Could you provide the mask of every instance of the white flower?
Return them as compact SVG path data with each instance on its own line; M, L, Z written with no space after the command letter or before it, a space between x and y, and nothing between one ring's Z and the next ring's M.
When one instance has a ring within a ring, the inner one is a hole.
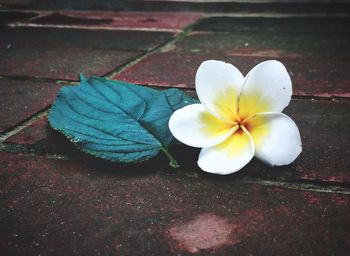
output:
M291 80L286 69L282 63L274 60L265 61L255 66L245 78L238 69L232 65L224 62L213 60L203 61L198 69L195 82L197 94L201 104L189 105L174 112L169 121L169 128L176 139L189 146L202 148L198 161L199 167L204 171L217 174L228 174L238 171L248 163L254 156L271 166L291 164L302 151L300 133L293 120L281 112L289 104L292 94L292 87Z

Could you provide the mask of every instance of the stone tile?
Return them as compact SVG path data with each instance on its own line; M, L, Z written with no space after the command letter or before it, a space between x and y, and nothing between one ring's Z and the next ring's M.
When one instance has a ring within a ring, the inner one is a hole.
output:
M0 153L1 164L0 241L1 250L5 255L36 254L65 255L69 254L134 255L188 255L192 253L199 255L309 255L346 255L350 244L349 230L350 224L348 216L350 200L349 194L321 193L240 183L238 179L216 178L205 176L189 177L183 173L165 169L159 164L146 172L143 165L130 167L101 165L79 164L73 161L66 161Z
M153 48L165 42L171 38L173 34L164 32L127 31L94 30L78 29L37 28L25 27L16 27L14 28L1 28L1 32L5 46L10 44L13 48L20 47L66 47L71 48L75 47L82 48L135 51L145 51Z
M253 160L249 165L233 176L254 177L258 178L282 181L327 182L334 184L350 184L350 151L348 148L350 141L350 136L348 132L350 129L350 102L346 101L305 100L293 99L285 112L297 123L302 137L303 151L297 160L288 166L270 168L257 160ZM45 118L34 123L8 139L6 142L30 146L29 148L40 153L52 153L71 154L72 157L78 157L75 151L70 149L69 146L74 149L72 145L60 135L52 132L49 128ZM199 151L195 149L183 145L171 149L178 161L184 168L189 170L194 169L198 170L196 163L198 157ZM338 137L333 135L338 133Z
M183 1L167 1L157 0L153 1L133 0L120 1L106 0L102 2L98 0L76 0L72 1L64 0L49 1L39 0L2 0L4 8L15 8L26 9L45 10L49 9L58 10L84 10L127 11L168 11L172 12L177 11L198 11L212 13L235 13L239 12L248 13L320 13L342 13L349 9L349 5L342 0L336 1L314 1L310 2L306 1L288 2L283 1L275 2L258 1L254 2L238 1L224 1L220 3L215 1L211 2Z
M140 84L149 85L170 87L172 86L182 88L194 88L194 79L196 70L202 61L203 61L209 58L203 55L171 52L164 53L154 53L136 64L128 68L121 73L112 78L116 80L121 80L133 83Z
M80 73L82 73L87 76L95 75L98 76L102 76L109 72L126 63L140 54L140 52L132 51L125 51L107 50L83 48L67 48L45 47L13 47L8 50L0 49L0 56L2 60L0 63L0 75L34 77L60 79L77 80Z
M327 34L332 33L344 33L348 34L350 32L347 28L350 24L350 17L294 17L284 18L274 17L276 18L268 17L212 17L202 20L201 23L194 29L201 31L247 31L260 33L264 32L283 33L323 33Z
M104 1L103 2L96 0L75 0L71 1L63 0L57 0L53 2L45 0L2 0L2 7L14 9L14 8L23 9L46 10L69 10L74 9L87 10L91 9L93 10L97 9L108 10L119 10L123 6L124 6L123 2L110 0Z
M348 131L350 130L350 102L344 101L293 100L284 112L290 116L295 121L299 128L302 139L303 147L303 151L293 164L288 166L271 168L263 164L256 160L249 166L247 166L247 175L259 176L265 179L271 178L280 180L297 181L307 181L326 182L344 184L350 184L350 151L348 146L350 142L350 135Z
M296 100L286 112L295 119L301 131L304 147L304 153L296 162L296 168L300 173L300 178L303 179L327 181L333 181L350 183L350 151L348 146L350 142L350 135L348 131L350 130L350 103L347 101L315 101Z
M347 59L350 55L350 39L347 34L335 33L331 36L319 33L296 34L290 33L275 33L235 32L206 32L192 32L186 37L182 41L178 42L174 51L181 52L189 52L206 54L216 52L228 56L251 56L271 58L291 58L295 59L316 57L314 58L325 58L325 62L329 58L335 58L343 60Z
M1 25L14 22L24 21L34 17L38 15L37 14L36 12L30 12L12 11L1 11L0 9L0 23Z
M350 151L348 146L350 142L350 135L348 131L350 130L350 102L346 101L306 100L293 99L284 112L292 118L296 123L300 132L303 146L303 150L295 162L287 166L275 167L269 167L258 160L254 159L244 168L231 176L235 177L256 178L267 180L294 182L304 182L316 184L324 182L335 185L339 184L350 185ZM185 170L195 169L199 151L186 146L173 149L175 157Z
M293 84L294 95L330 97L335 96L346 97L350 97L350 89L349 85L350 77L347 71L350 67L349 61L336 57L327 59L321 58L296 58L288 56L284 56L277 58L274 56L259 56L249 55L245 56L241 54L234 56L233 54L227 55L218 52L206 53L199 53L181 52L175 52L155 53L150 56L113 77L113 79L126 81L139 84L143 84L159 86L187 88L194 88L194 80L196 71L202 61L210 59L222 60L233 64L245 74L258 63L270 59L278 59L286 66L292 80Z
M25 145L33 145L43 140L48 140L50 136L49 135L49 130L48 132L49 126L47 116L45 116L35 121L31 124L16 134L7 139L6 142L11 143Z
M286 66L290 73L293 82L295 95L329 97L337 96L342 97L350 97L350 75L347 71L350 67L350 61L335 58L330 59L316 58L310 59L306 58L295 61L292 59L285 59L281 58L281 60Z
M347 71L350 66L348 59L350 56L349 37L344 34L332 34L332 36L326 36L323 34L297 34L283 35L279 34L273 35L266 33L233 32L231 33L195 33L189 36L179 43L174 51L179 52L193 53L211 56L215 53L219 56L224 56L233 61L242 59L241 63L246 63L254 58L263 60L266 59L277 59L285 63L292 77L294 84L294 94L299 95L319 96L328 97L333 96L350 97L350 92L349 88L350 80L350 76Z
M33 1L31 0L2 0L2 5L14 4L12 5L16 6L23 6L31 3Z
M270 59L278 59L284 63L291 75L294 85L294 95L332 97L330 96L350 97L350 77L347 71L350 67L348 59L350 55L349 38L346 33L335 33L331 35L323 33L286 33L282 31L272 32L260 32L244 31L244 27L249 28L249 24L257 22L255 18L234 18L237 22L237 28L243 28L243 31L234 31L222 33L202 32L194 32L178 43L168 52L153 55L126 70L115 78L143 84L160 85L193 88L194 78L196 70L202 60L211 59L218 59L233 63L246 74L259 61Z
M25 76L77 80L79 73L83 73L87 75L104 75L141 54L141 51L145 51L163 43L170 38L172 34L168 33L125 31L106 31L63 29L37 28L2 28L3 34L5 38L3 46L0 45L0 56L2 60L0 64L0 75L13 76Z
M0 79L0 99L1 97L0 106L0 133L7 129L30 117L39 111L43 109L52 103L61 85L53 83L46 83L16 80Z
M116 29L151 30L179 30L191 24L202 16L198 13L192 13L188 12L184 13L160 12L97 12L62 11L58 11L23 23L21 24L36 24L42 26L64 26L80 28Z

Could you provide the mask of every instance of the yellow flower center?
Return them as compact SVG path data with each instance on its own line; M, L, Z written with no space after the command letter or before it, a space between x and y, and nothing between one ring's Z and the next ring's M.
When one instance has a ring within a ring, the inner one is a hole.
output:
M214 138L225 134L233 128L235 133L224 143L237 143L241 144L246 143L249 139L247 133L249 133L253 139L256 147L259 147L261 143L261 139L268 133L269 129L265 119L260 116L256 116L257 113L268 112L270 108L270 104L263 98L261 93L257 92L241 95L238 101L238 94L233 90L222 92L218 94L214 103L216 112L220 115L221 119L209 113L210 112L201 115L200 120L203 124L203 128L202 130L206 135Z

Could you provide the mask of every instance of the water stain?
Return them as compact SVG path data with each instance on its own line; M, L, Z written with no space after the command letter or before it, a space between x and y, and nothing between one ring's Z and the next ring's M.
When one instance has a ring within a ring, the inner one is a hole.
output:
M175 248L186 251L190 253L195 253L201 250L212 249L226 245L232 244L232 239L230 242L230 236L233 230L234 226L226 219L212 214L207 213L205 214L197 215L196 217L187 223L178 226L176 225L170 228L169 231L170 236L175 242Z

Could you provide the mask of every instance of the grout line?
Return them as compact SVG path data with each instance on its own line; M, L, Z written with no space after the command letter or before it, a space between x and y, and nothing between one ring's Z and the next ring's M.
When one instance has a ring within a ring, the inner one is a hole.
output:
M294 190L321 193L333 193L337 194L350 195L350 186L347 182L343 184L339 182L333 184L333 182L328 182L306 181L302 180L296 181L287 181L267 180L259 178L249 177L245 177L237 181L246 184L256 184L267 187L275 187ZM19 152L11 150L12 145L5 145L0 143L0 150L10 153L22 153L28 156L37 157L41 157L46 159L61 160L70 160L69 156L62 154L51 153L41 154L37 154L30 150L30 146L27 151L22 149Z
M342 101L349 101L350 99L350 97L342 96L324 96L306 95L293 95L292 98L295 99L305 100L309 100L314 101L312 100L325 101L337 101L335 100Z
M256 184L267 187L277 187L287 189L320 193L333 193L346 195L350 195L350 184L346 183L342 184L341 182L329 182L307 181L303 180L295 181L287 181L267 180L259 178L249 177L249 176L243 178L237 181L246 184ZM13 150L12 145L0 144L0 150L5 152L12 153L22 153L28 156L36 157L40 157L48 159L59 160L70 160L71 158L65 154L55 153L38 154L32 151L29 145L28 150L22 149L17 150Z
M78 80L73 80L63 79L27 77L21 76L12 76L0 75L0 79L7 79L24 81L41 82L50 83L76 85L80 83ZM109 79L118 74L152 54L157 51L158 47L156 47L149 52L143 53L139 55L127 63L118 67L114 70L102 76ZM346 96L341 96L333 95L329 96L307 95L297 95L293 94L292 99L308 100L327 101L350 101L350 97ZM195 91L195 88L189 87L180 87L175 85L167 84L154 84L151 83L147 84L139 84L141 85L161 89L175 88L177 89L191 91ZM160 49L166 51L168 46L170 50L174 43L173 41L167 41L168 45L163 45L163 49ZM174 41L174 39L169 39Z
M326 96L308 95L292 95L292 99L299 100L321 101L350 101L350 97L336 96ZM193 87L180 87L175 85L165 84L159 85L161 84L155 84L149 83L151 84L142 84L140 85L151 87L157 89L166 89L173 88L191 92L195 92L195 88Z
M154 49L150 51L145 51L145 52L139 55L132 59L128 62L122 65L111 71L102 76L110 79L111 79L118 74L122 72L132 66L146 58L153 53L155 49Z
M158 50L162 51L166 51L167 49L171 49L172 45L178 41L174 42L174 38L164 44L162 47L157 47L153 49L148 52L143 53L137 56L133 59L127 63L118 67L114 70L109 72L102 77L110 78L109 79L118 74L124 71L128 68L141 61ZM27 77L21 76L12 76L0 75L0 79L8 79L24 81L41 82L47 83L64 84L74 85L79 84L79 80L73 80L63 79ZM350 97L346 96L341 96L333 95L329 96L307 95L297 95L293 94L292 99L308 100L329 101L350 101ZM180 87L175 85L167 84L154 84L148 83L150 84L140 84L142 85L161 89L174 88L178 89L191 91L195 91L195 89L191 87Z
M181 29L154 28L130 27L122 27L100 26L91 26L73 25L51 24L46 24L26 23L17 22L13 23L10 23L6 25L12 28L21 27L42 28L48 28L69 29L74 29L95 30L100 30L121 31L137 31L156 32L170 32L177 33L181 31Z
M173 37L167 41L140 55L135 59L119 67L113 71L106 74L104 77L109 78L109 79L121 73L130 67L134 65L143 60L154 53L159 52L164 52L172 48L173 45L178 42L185 38L192 30L194 26L198 24L198 22L203 18L200 18L188 26L184 28Z
M34 12L38 15L36 16L34 16L28 19L28 21L31 21L41 18L51 15L54 12L50 11L32 11Z
M47 159L62 160L70 160L70 157L64 154L58 153L38 153L31 148L30 146L25 145L21 145L18 148L18 144L6 143L8 144L1 144L0 142L0 152L12 154L22 154L26 156L38 157Z
M61 160L69 160L71 159L67 156L62 154L45 154L44 157L48 159Z
M318 17L322 18L341 17L349 17L349 15L347 12L331 13L280 13L276 12L264 13L257 13L259 12L253 13L246 12L234 13L225 13L220 12L216 13L207 13L205 14L205 18L219 17L232 17L243 18L248 17L246 18L252 17L252 18L256 17L269 18L292 18L294 17L299 18L297 17L304 18L302 17L311 18Z
M69 83L78 83L78 80L61 79L57 78L51 78L37 77L21 76L1 75L0 73L0 78L7 79L25 81L37 82L54 83L58 84Z
M242 180L243 183L252 184L258 184L263 186L274 187L280 187L289 189L298 190L308 191L322 193L334 193L350 195L350 188L346 187L347 186L331 185L329 184L321 186L322 185L316 185L311 183L299 182L285 182L268 180L258 179L246 179L246 178Z
M0 134L0 144L2 143L10 137L14 135L23 129L30 125L37 120L47 115L49 111L49 107L51 107L49 106L47 107L46 107L42 110L38 112L32 116L30 118L23 121L19 124L17 125L13 128L6 132L6 131L2 134Z

